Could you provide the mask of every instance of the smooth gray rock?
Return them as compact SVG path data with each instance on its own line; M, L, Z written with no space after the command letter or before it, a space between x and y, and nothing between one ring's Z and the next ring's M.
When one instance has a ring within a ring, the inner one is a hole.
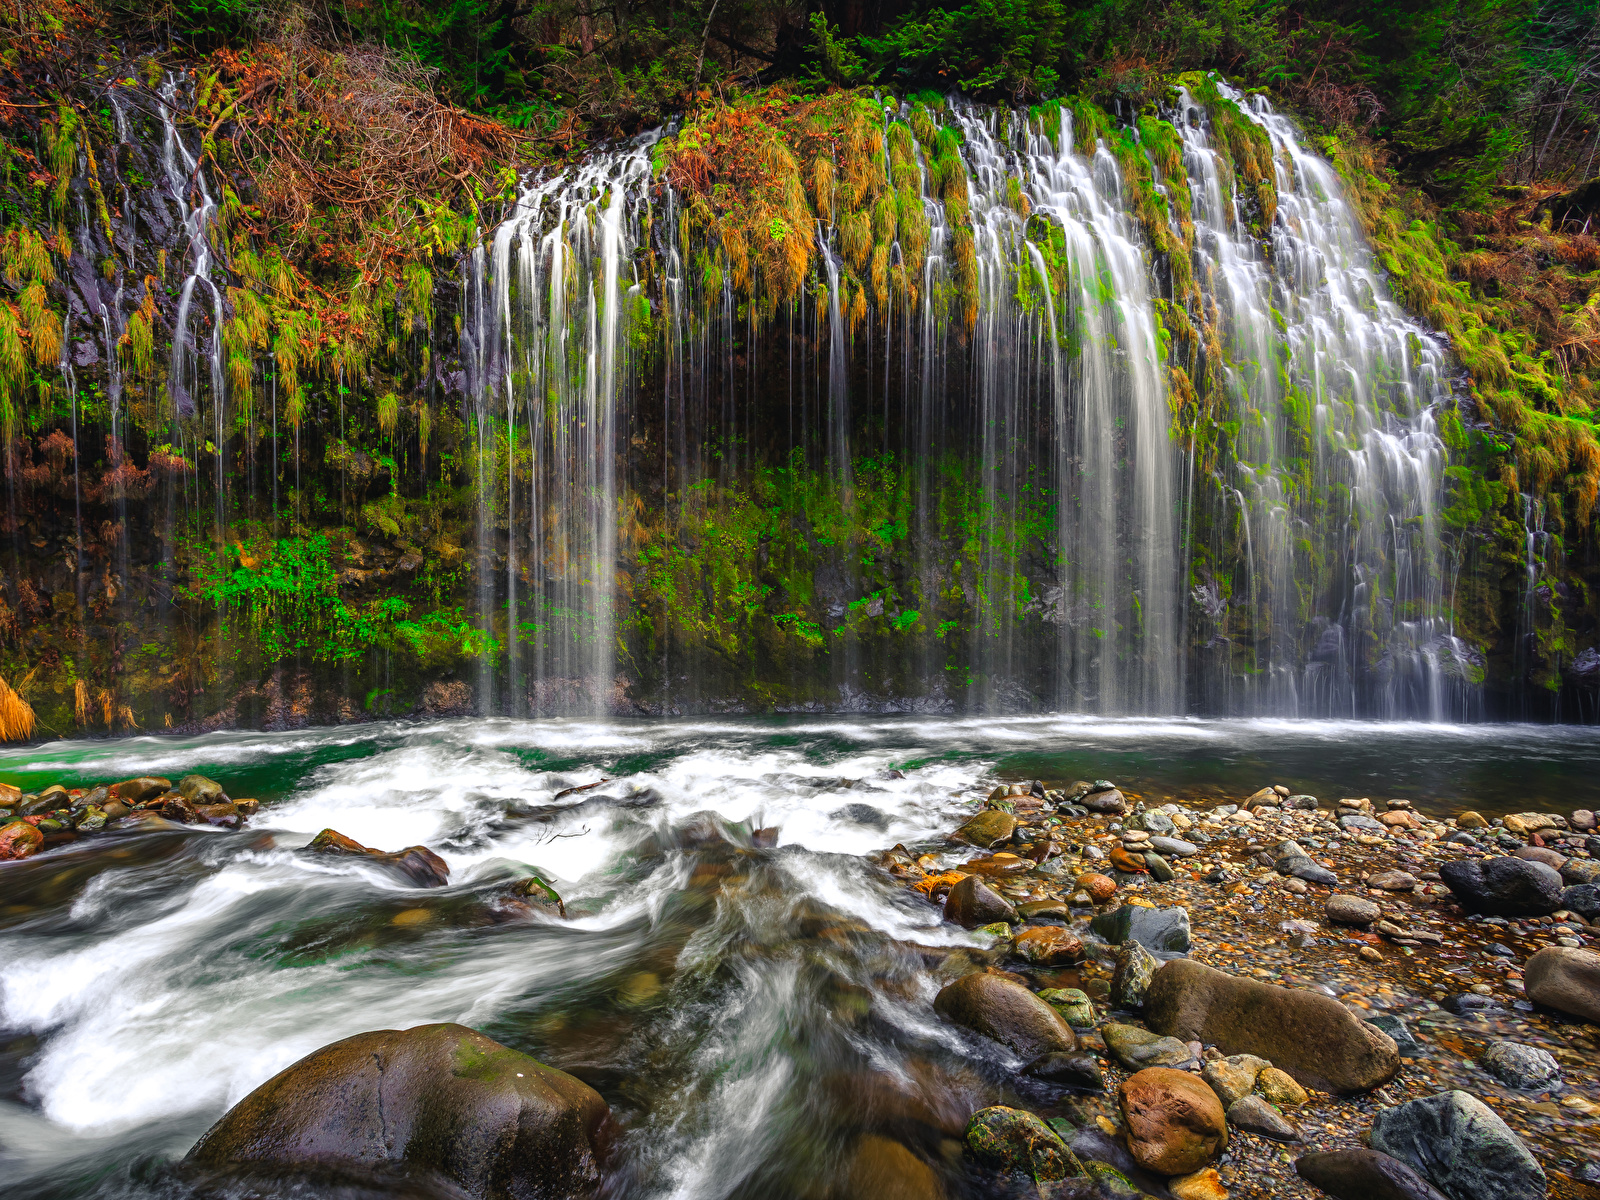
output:
M1425 1176L1452 1200L1533 1200L1546 1194L1548 1184L1543 1170L1521 1139L1483 1102L1465 1091L1453 1090L1380 1110L1374 1118L1370 1140L1371 1148L1400 1159Z
M1151 1067L1182 1067L1194 1060L1187 1044L1175 1038L1158 1035L1136 1026L1109 1022L1101 1027L1100 1034L1111 1054L1131 1072Z
M1478 1064L1508 1087L1524 1090L1542 1089L1559 1082L1561 1074L1559 1065L1552 1055L1542 1049L1508 1041L1498 1041L1490 1044L1478 1058Z
M1153 836L1147 844L1155 851L1163 855L1171 857L1188 857L1199 853L1199 847L1191 842L1174 837L1162 836Z
M855 802L829 813L831 819L884 831L889 825L889 817L874 806L865 803Z
M1379 1014L1368 1018L1364 1018L1365 1022L1390 1037L1403 1057L1415 1057L1420 1051L1421 1047L1403 1019L1391 1014Z
M1339 817L1337 822L1341 829L1347 831L1356 830L1381 834L1387 832L1387 827L1373 818L1360 814L1352 814Z
M1327 886L1335 886L1339 880L1332 871L1318 864L1307 855L1302 854L1278 859L1274 865L1276 871L1280 874Z
M1339 1200L1447 1200L1429 1182L1404 1162L1375 1150L1358 1148L1303 1155L1294 1162L1297 1173L1309 1183Z
M1270 1104L1258 1095L1242 1096L1226 1109L1226 1118L1230 1127L1277 1141L1296 1142L1302 1140L1298 1129Z
M1472 912L1503 916L1548 915L1560 906L1562 883L1559 873L1545 864L1512 857L1497 857L1491 859L1448 862L1440 867L1441 878L1462 906Z
M1091 931L1116 946L1133 940L1158 953L1186 953L1191 945L1188 911L1179 907L1154 909L1136 905L1123 905L1116 910L1094 918L1090 923Z

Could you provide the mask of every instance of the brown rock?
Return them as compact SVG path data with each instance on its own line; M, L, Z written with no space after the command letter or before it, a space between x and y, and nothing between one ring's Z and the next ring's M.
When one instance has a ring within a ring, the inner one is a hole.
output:
M1054 1009L1023 986L992 974L977 973L968 975L944 987L936 996L934 1010L947 1019L1010 1047L1024 1058L1031 1059L1052 1051L1071 1051L1077 1048L1077 1036Z
M480 1200L559 1200L588 1194L598 1182L597 1145L608 1111L603 1099L584 1083L458 1024L442 1024L358 1034L315 1051L256 1088L218 1121L192 1148L188 1159L206 1168L244 1174L323 1169L391 1178L399 1174Z
M1374 1027L1357 1019L1338 1000L1309 990L1293 990L1235 977L1189 960L1173 960L1157 971L1145 996L1144 1015L1149 1029L1184 1040L1216 1045L1224 1054L1252 1054L1266 1059L1307 1087L1344 1094L1368 1091L1389 1081L1400 1071L1400 1057L1393 1041Z
M1397 810L1383 813L1376 819L1381 823L1392 828L1420 828L1423 823L1414 812L1407 810Z
M1326 915L1332 923L1357 926L1370 925L1381 917L1381 909L1376 903L1361 897L1339 894L1330 897L1325 906Z
M1208 1085L1187 1072L1157 1067L1135 1073L1119 1086L1119 1099L1128 1131L1128 1148L1139 1166L1162 1175L1184 1175L1196 1172L1217 1157L1227 1145L1227 1129L1223 1107Z
M998 921L1015 922L1018 914L1010 902L988 887L978 875L967 875L950 888L945 900L944 918L968 928L975 928Z
M195 806L194 811L197 818L204 823L229 828L238 828L242 819L236 804L230 803L204 804Z
M927 1164L913 1154L901 1143L875 1135L867 1135L858 1140L846 1172L842 1200L942 1200L945 1193L937 1177Z
M1016 819L1012 814L997 810L986 810L980 812L966 822L950 835L951 840L964 842L985 849L991 848L1010 839L1016 827Z
M131 805L138 804L156 797L172 789L170 780L160 777L140 777L119 782L111 786L110 791L113 796Z
M1557 852L1540 846L1525 846L1515 852L1514 857L1544 864L1558 871L1567 863L1567 857Z
M424 846L419 845L392 852L385 852L366 847L352 839L331 829L323 829L306 848L310 852L342 856L358 856L389 869L418 886L429 887L447 886L449 879L449 866L442 858Z
M1103 874L1091 872L1078 877L1076 885L1086 891L1096 904L1101 904L1110 900L1117 890L1118 885L1114 879Z
M1213 1168L1207 1168L1198 1172L1169 1180L1167 1186L1175 1200L1229 1200L1229 1194L1222 1182L1219 1173Z
M1390 891L1411 891L1418 882L1415 877L1408 872L1396 870L1390 870L1371 875L1366 882L1369 887Z
M1457 827L1464 830L1488 828L1489 822L1481 814L1470 810L1459 814L1457 821Z
M1013 952L1034 965L1060 965L1078 961L1083 958L1083 944L1081 938L1069 930L1059 926L1042 926L1025 929L1013 939Z
M1116 869L1131 873L1147 873L1149 869L1142 854L1137 854L1119 844L1112 849L1109 856L1111 864Z
M1595 1024L1600 1024L1600 953L1589 949L1565 947L1546 947L1533 955L1527 962L1524 973L1526 995L1537 1003L1556 1009Z
M22 792L21 788L15 785L0 782L0 806L7 807L13 807L20 803Z
M1090 794L1082 800L1081 804L1092 812L1109 815L1118 815L1126 811L1126 800L1120 791L1115 788Z
M1275 1067L1266 1067L1256 1079L1256 1091L1269 1102L1280 1107L1294 1107L1305 1104L1309 1098L1305 1090L1290 1076Z
M0 827L0 860L11 860L27 858L37 853L44 843L44 835L33 825L25 821L17 820Z

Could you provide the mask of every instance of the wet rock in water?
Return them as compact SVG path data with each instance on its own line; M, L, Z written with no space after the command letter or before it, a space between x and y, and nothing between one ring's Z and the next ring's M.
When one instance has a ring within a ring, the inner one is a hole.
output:
M1567 860L1559 870L1564 883L1571 885L1579 885L1600 883L1600 859L1586 859L1572 858Z
M552 885L541 876L534 874L515 882L512 887L512 894L528 902L533 908L565 918L566 912L563 899Z
M1017 911L1010 902L987 886L978 875L968 875L951 887L945 901L944 918L970 929L1000 921L1013 922L1017 921Z
M154 798L172 789L170 780L160 777L141 777L127 780L111 785L110 792L113 797L130 805L141 803Z
M1126 1174L1107 1162L1083 1159L1082 1164L1089 1178L1091 1190L1081 1193L1085 1197L1095 1200L1141 1200L1145 1194L1141 1189L1133 1185ZM1068 1192L1063 1195L1053 1189L1064 1185L1057 1184L1050 1191L1040 1188L1041 1200L1075 1200L1078 1193ZM1068 1180L1065 1185L1072 1186L1076 1181Z
M1075 1156L1053 1129L1034 1113L1003 1106L993 1106L974 1113L966 1129L965 1140L968 1151L979 1161L1003 1170L1018 1172L1038 1181L1055 1181L1081 1174Z
M1299 1130L1262 1097L1252 1094L1240 1098L1226 1109L1226 1118L1230 1127L1280 1142L1297 1142L1302 1140Z
M1447 862L1440 867L1441 878L1462 906L1470 911L1490 915L1508 916L1547 915L1559 908L1562 888L1561 875L1546 865L1512 857L1498 857L1490 859Z
M1163 836L1151 837L1149 844L1154 851L1164 856L1181 858L1197 855L1200 848L1195 844L1185 840Z
M934 1171L901 1143L876 1135L865 1135L856 1143L845 1176L844 1200L943 1200L945 1193Z
M1079 876L1076 882L1078 887L1088 892L1095 904L1105 903L1114 895L1118 887L1117 882L1105 874L1090 872Z
M1113 1009L1136 1010L1143 1007L1151 981L1162 964L1138 942L1130 941L1122 946L1116 954L1109 992L1109 998Z
M1479 844L1478 839L1465 831L1459 830L1444 839L1445 843L1473 847Z
M890 823L887 815L872 805L861 803L850 803L828 814L831 819L879 830L886 830Z
M1163 857L1153 852L1146 852L1143 856L1144 864L1154 880L1158 882L1169 882L1175 878L1175 874L1171 866Z
M1072 1028L1092 1028L1095 1023L1095 1014L1092 1002L1086 993L1078 989L1045 989L1038 993L1040 998L1051 1004Z
M1082 939L1064 927L1051 925L1025 929L1013 939L1013 952L1030 963L1041 966L1065 964L1082 960L1084 951Z
M1404 1057L1415 1057L1420 1051L1420 1046L1404 1020L1392 1014L1378 1014L1364 1019L1364 1020L1394 1041L1399 1052Z
M1306 1091L1288 1074L1270 1065L1262 1070L1256 1081L1256 1092L1270 1103L1280 1108L1287 1107L1297 1107L1306 1103L1309 1097Z
M180 779L176 789L191 805L226 803L229 799L221 785L214 780L199 774L191 774Z
M1104 1079L1101 1069L1094 1055L1086 1052L1054 1052L1043 1055L1029 1063L1024 1069L1025 1074L1059 1085L1096 1090L1104 1090Z
M1563 889L1561 900L1562 908L1578 914L1587 921L1593 922L1600 917L1600 886L1593 884L1580 884Z
M1600 1024L1600 953L1585 948L1547 947L1532 955L1524 969L1525 995L1537 1003L1576 1016L1591 1023Z
M1229 1194L1215 1168L1207 1168L1201 1171L1169 1179L1167 1186L1174 1200L1229 1200Z
M1482 1014L1489 1015L1503 1014L1509 1011L1503 1002L1493 996L1470 993L1451 994L1440 1002L1442 1008L1456 1015L1465 1016Z
M1477 1057L1478 1064L1508 1087L1524 1090L1534 1090L1549 1087L1559 1082L1561 1074L1559 1065L1552 1055L1542 1049L1508 1041L1497 1041L1492 1043Z
M1355 1017L1334 998L1308 990L1294 990L1239 978L1186 959L1167 962L1154 976L1145 998L1145 1020L1150 1029L1182 1039L1216 1046L1225 1054L1252 1054L1265 1058L1306 1086L1338 1093L1364 1092L1382 1085L1399 1073L1400 1058L1393 1040Z
M1484 1102L1463 1091L1454 1090L1380 1110L1373 1119L1370 1148L1395 1157L1413 1167L1453 1200L1529 1200L1546 1194L1547 1181L1542 1169L1521 1139Z
M1016 828L1016 819L1012 814L997 810L984 810L971 818L950 835L951 840L963 842L985 849L990 849L1009 840Z
M1135 851L1126 846L1119 845L1112 848L1109 855L1109 861L1114 869L1130 874L1140 874L1147 873L1148 869L1145 863L1143 853Z
M44 834L33 825L25 821L17 820L0 827L0 861L22 859L36 854L44 843Z
M226 828L238 828L242 823L242 817L235 805L229 802L210 804L201 804L194 806L193 810L198 822Z
M1206 1063L1201 1072L1201 1077L1217 1094L1225 1108L1254 1091L1260 1073L1271 1064L1257 1056L1245 1054L1216 1059Z
M1191 943L1188 911L1180 907L1159 909L1138 905L1125 904L1110 913L1103 914L1090 921L1090 929L1113 946L1134 940L1152 951L1170 953L1187 953Z
M1114 788L1098 790L1084 798L1081 802L1091 813L1115 815L1120 815L1126 811L1126 802L1121 792Z
M1212 1090L1196 1077L1185 1072L1157 1067L1136 1072L1119 1086L1119 1099L1126 1123L1128 1148L1135 1161L1143 1168L1166 1176L1194 1173L1215 1159L1227 1145L1227 1130L1223 1108Z
M1448 1200L1412 1167L1396 1158L1372 1149L1358 1148L1303 1155L1295 1161L1296 1172L1309 1183L1339 1200Z
M1110 1053L1130 1072L1151 1067L1180 1067L1190 1062L1193 1056L1187 1044L1175 1038L1162 1036L1136 1026L1109 1022L1101 1027L1100 1033Z
M579 1080L455 1023L363 1033L321 1048L269 1079L232 1108L193 1146L188 1160L204 1168L246 1175L317 1169L434 1179L469 1196L563 1198L587 1195L598 1182L597 1144L609 1110L600 1095Z
M1328 918L1332 923L1355 926L1367 926L1381 918L1382 911L1379 905L1365 898L1348 895L1337 894L1330 897L1325 906L1325 911Z
M1302 854L1278 859L1273 866L1279 874L1326 886L1333 886L1337 884L1337 878L1332 871L1318 864L1307 855Z
M1039 920L1043 921L1058 920L1065 922L1071 919L1070 907L1063 901L1046 899L1019 903L1015 907L1020 918L1024 920Z
M1367 886L1387 891L1411 891L1417 884L1417 879L1407 871L1392 870L1377 873L1367 878Z
M1023 986L992 974L974 973L957 980L940 990L934 1002L934 1010L948 1020L1007 1046L1023 1057L1031 1059L1052 1051L1072 1051L1078 1048L1076 1035L1054 1009Z
M339 856L359 857L386 868L416 885L424 887L443 887L449 883L449 866L443 859L424 846L419 845L392 852L385 852L370 848L330 828L320 831L306 848L309 852Z

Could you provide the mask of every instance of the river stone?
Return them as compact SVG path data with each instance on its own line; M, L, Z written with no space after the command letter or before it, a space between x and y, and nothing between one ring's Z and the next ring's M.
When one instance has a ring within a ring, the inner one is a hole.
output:
M1087 892L1095 904L1106 903L1115 893L1118 886L1115 880L1108 876L1097 872L1090 872L1078 876L1076 885Z
M1256 1081L1256 1092L1276 1107L1295 1107L1305 1104L1309 1099L1307 1092L1288 1074L1274 1067L1268 1066L1262 1070Z
M1054 1009L1023 986L994 974L974 973L945 986L935 998L933 1009L948 1020L1004 1044L1025 1058L1032 1059L1052 1051L1072 1051L1078 1048L1076 1035Z
M1379 834L1387 832L1387 827L1375 819L1360 813L1354 813L1341 816L1336 820L1341 830L1348 831L1353 830Z
M1280 858L1274 865L1274 869L1280 874L1331 887L1337 884L1337 878L1332 871L1318 864L1308 856L1303 855Z
M1145 865L1154 880L1158 882L1168 882L1174 879L1175 873L1166 859L1153 852L1148 852L1143 855Z
M1569 885L1600 884L1600 859L1588 859L1570 858L1558 869L1563 881Z
M1160 854L1171 857L1188 857L1198 854L1199 850L1198 846L1194 843L1173 837L1163 836L1156 836L1151 838L1149 844L1152 849Z
M1365 898L1341 894L1337 894L1329 897L1325 907L1326 915L1331 922L1338 924L1358 926L1370 925L1381 917L1382 911L1379 905Z
M1525 1200L1546 1195L1547 1180L1542 1169L1521 1139L1480 1099L1457 1089L1377 1111L1370 1135L1370 1147L1406 1162L1428 1178L1452 1200Z
M1561 907L1578 914L1591 923L1600 918L1600 886L1593 884L1579 884L1564 889L1561 896Z
M1366 882L1368 887L1397 892L1411 891L1417 884L1417 878L1408 872L1396 870L1389 870L1370 875Z
M1317 798L1308 794L1297 794L1287 797L1283 802L1282 807L1287 810L1312 811L1317 810L1319 806Z
M1227 1107L1226 1117L1230 1127L1270 1139L1283 1142L1296 1142L1302 1140L1299 1130L1278 1112L1274 1107L1261 1097L1251 1094L1242 1097Z
M1138 942L1128 942L1117 951L1108 997L1113 1009L1136 1010L1143 1007L1150 982L1162 964Z
M1056 1084L1095 1090L1104 1090L1104 1079L1099 1065L1093 1053L1080 1052L1053 1052L1043 1055L1029 1063L1024 1069L1025 1074Z
M1141 813L1140 822L1137 828L1141 828L1153 835L1171 835L1176 828L1171 816L1158 810Z
M1016 827L1016 818L1008 813L996 810L984 810L971 818L950 835L950 840L961 841L988 850L1010 839Z
M171 790L172 786L170 780L160 777L141 777L133 779L125 780L112 785L110 789L112 796L130 805L141 803Z
M267 1080L227 1112L195 1145L188 1158L202 1167L244 1173L323 1168L434 1179L481 1200L548 1200L585 1195L598 1183L597 1142L609 1110L599 1094L582 1082L456 1023L357 1034L319 1049Z
M1459 1016L1481 1015L1502 1015L1510 1012L1502 1001L1490 995L1470 993L1449 994L1440 1004L1443 1009Z
M1240 807L1249 809L1261 806L1275 807L1280 806L1283 798L1273 787L1265 787L1250 796L1241 803Z
M309 852L338 856L362 857L419 886L426 887L443 887L449 883L449 866L443 859L425 846L417 845L388 853L367 847L328 827L320 831L306 847ZM164 809L162 815L174 820Z
M1591 1023L1600 1024L1600 953L1585 948L1545 947L1529 958L1524 970L1525 994L1537 1003L1578 1017Z
M1120 815L1126 811L1126 800L1120 791L1114 788L1099 790L1087 796L1080 803L1092 813L1107 815Z
M1092 1002L1086 993L1078 989L1052 989L1040 990L1039 997L1052 1005L1061 1016L1074 1028L1092 1028L1095 1023L1095 1014Z
M0 861L28 858L39 851L43 844L44 836L37 827L25 821L17 820L0 827Z
M968 875L952 886L947 894L944 911L944 918L970 929L1000 921L1015 922L1018 918L1017 911L1010 902L987 886L978 875Z
M1207 1062L1201 1072L1202 1079L1216 1092L1225 1108L1254 1091L1259 1073L1270 1064L1265 1060L1253 1055L1236 1055Z
M1081 938L1066 928L1056 925L1044 925L1025 929L1013 939L1012 952L1030 963L1040 966L1060 965L1082 960L1084 950Z
M1512 856L1526 861L1542 863L1550 867L1559 873L1567 860L1566 856L1545 847L1533 846L1525 846L1515 852Z
M1509 1041L1497 1041L1492 1043L1478 1056L1477 1063L1507 1087L1524 1090L1535 1090L1550 1087L1559 1082L1561 1074L1559 1064L1549 1053L1541 1049Z
M936 1175L930 1167L899 1142L876 1135L865 1135L857 1143L846 1171L846 1196L853 1200L944 1200L945 1192Z
M888 816L879 809L869 804L855 802L829 813L829 818L878 830L886 830L890 822Z
M1300 1177L1338 1200L1448 1200L1405 1162L1372 1149L1357 1148L1304 1155L1295 1161L1295 1168Z
M193 805L226 803L228 798L222 786L214 780L199 774L191 774L180 779L176 789L181 795Z
M1227 1130L1224 1111L1214 1092L1200 1080L1186 1072L1157 1067L1141 1070L1124 1081L1119 1088L1119 1099L1127 1128L1127 1145L1135 1161L1143 1168L1164 1175L1189 1174L1207 1165L1227 1147Z
M1402 1065L1393 1040L1356 1018L1334 998L1307 990L1294 990L1236 977L1192 961L1180 959L1166 963L1155 975L1145 997L1144 1015L1148 1028L1177 1038L1216 1046L1225 1054L1255 1054L1272 1062L1307 1087L1344 1094L1368 1091L1390 1081Z
M1594 830L1597 826L1597 819L1595 811L1581 809L1574 811L1569 819L1570 827L1575 831L1581 832Z
M1136 1026L1109 1022L1101 1027L1100 1034L1111 1054L1131 1072L1150 1067L1180 1067L1190 1062L1193 1056L1187 1044L1175 1038L1161 1036Z
M1403 1019L1393 1014L1376 1014L1363 1020L1393 1040L1402 1057L1416 1057L1420 1052L1421 1047Z
M1549 866L1513 857L1497 857L1491 859L1448 862L1439 867L1441 877L1463 907L1473 912L1503 916L1548 915L1559 907L1562 885L1560 875Z
M976 1111L969 1122L965 1134L966 1147L976 1159L999 1169L1021 1173L1041 1182L1060 1180L1080 1173L1076 1159L1065 1143L1041 1118L1030 1112L1003 1106L994 1106Z
M1113 911L1093 918L1090 923L1091 930L1110 944L1118 945L1134 940L1154 952L1186 953L1190 947L1189 913L1181 907L1159 909L1126 904Z

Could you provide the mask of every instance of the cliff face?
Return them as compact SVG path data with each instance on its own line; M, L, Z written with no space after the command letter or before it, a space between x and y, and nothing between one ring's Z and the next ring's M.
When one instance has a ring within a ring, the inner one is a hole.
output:
M1574 279L1588 250L1548 205L1494 246L1463 252L1357 143L1312 138L1267 103L1200 74L1177 79L1140 113L1075 98L1012 111L923 95L757 92L706 108L676 128L548 166L515 130L442 106L387 56L276 44L182 61L161 55L15 59L7 110L0 399L6 458L0 666L53 733L300 723L401 713L1020 708L1320 715L1593 717L1595 443L1584 391L1476 278L1533 240Z

